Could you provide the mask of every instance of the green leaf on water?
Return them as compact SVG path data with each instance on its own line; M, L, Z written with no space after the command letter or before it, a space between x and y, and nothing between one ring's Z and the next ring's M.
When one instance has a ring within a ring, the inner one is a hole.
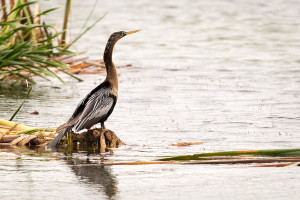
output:
M179 161L198 160L202 160L206 157L223 156L231 156L246 155L259 156L278 157L287 157L300 156L300 150L299 148L297 149L280 149L260 150L253 150L237 151L217 152L209 153L205 153L190 155L185 155L181 156L171 157L160 159L158 160L163 161L168 161L175 160Z

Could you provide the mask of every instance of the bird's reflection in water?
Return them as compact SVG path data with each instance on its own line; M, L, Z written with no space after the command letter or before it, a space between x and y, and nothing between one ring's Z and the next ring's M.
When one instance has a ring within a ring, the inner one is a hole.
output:
M86 183L90 185L92 183L94 186L94 188L99 189L100 192L105 194L106 195L108 199L115 199L116 196L118 191L117 184L118 184L116 178L112 173L112 171L111 166L102 166L98 163L100 163L100 159L97 159L96 163L95 161L95 157L101 158L96 154L90 154L90 152L87 152L83 153L79 152L77 153L76 154L76 158L72 156L72 158L70 158L70 153L69 156L65 158L67 163L71 168L71 169L75 174L77 176L81 179L82 179L84 183ZM102 156L101 160L105 159ZM93 160L91 161L90 156Z
M56 152L55 155L51 150L47 150L43 147L31 147L31 148L24 146L4 145L0 145L0 153L3 152L13 153L17 155L29 155L31 157L45 157L41 160L45 160L48 156L50 162L53 158L53 157L64 160L66 165L70 167L70 172L75 174L81 181L79 182L86 184L90 187L92 186L95 190L104 195L109 199L117 199L118 188L117 187L118 183L116 178L112 172L111 166L101 166L101 162L106 158L98 154L93 150L81 149L75 149L71 150L70 148L66 149L60 148L58 152L63 153L59 156ZM18 159L18 162L22 163L22 158ZM28 159L24 156L25 160Z
M110 199L113 199L114 195L115 197L117 193L117 183L116 178L112 175L111 168L110 166L82 166L78 167L76 166L72 166L72 170L76 175L85 180L88 179L88 181L94 184L96 184L95 187L99 186L99 189L104 192L106 196Z

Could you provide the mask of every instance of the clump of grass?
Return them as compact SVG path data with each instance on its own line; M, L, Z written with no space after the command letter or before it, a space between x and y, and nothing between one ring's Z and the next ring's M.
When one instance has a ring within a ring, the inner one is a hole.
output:
M62 71L68 68L65 64L55 60L54 57L72 53L64 48L59 44L55 45L56 39L61 33L52 34L56 30L51 26L39 23L40 17L54 10L55 9L50 9L38 14L33 15L30 10L30 5L36 4L36 2L25 2L22 0L18 0L13 6L11 11L7 15L3 15L3 19L0 23L1 28L0 39L0 71L1 81L12 77L18 80L21 78L26 79L32 83L36 82L30 77L33 74L43 78L49 80L46 76L53 76L62 81L62 79L53 72L53 68ZM1 7L4 9L7 7Z
M94 26L100 19L96 21L93 25L89 27L75 38L74 42L66 43L65 34L66 30L59 32L53 27L41 22L41 17L52 12L56 8L52 8L40 13L39 10L39 6L36 1L29 2L26 0L12 0L10 3L10 11L8 12L8 7L5 3L5 1L1 1L2 19L0 23L0 81L11 79L16 80L16 82L26 79L31 83L35 83L31 76L34 75L41 77L44 79L49 80L48 76L56 77L58 79L63 82L63 81L56 73L57 71L61 71L81 81L82 80L72 75L65 70L70 68L61 61L54 59L64 55L75 54L67 49L84 34L88 30ZM68 13L70 12L71 0L67 0L66 11ZM33 14L31 10L31 6L35 6L36 12ZM67 27L67 16L64 19L64 27Z

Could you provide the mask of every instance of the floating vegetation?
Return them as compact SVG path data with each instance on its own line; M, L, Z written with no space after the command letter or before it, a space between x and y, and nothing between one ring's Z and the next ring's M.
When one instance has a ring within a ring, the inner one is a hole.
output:
M11 144L23 146L42 145L46 145L55 135L55 129L51 128L34 128L21 124L14 122L1 119L0 120L0 144Z
M87 149L91 150L96 153L103 153L107 152L112 149L117 148L121 145L125 143L120 140L113 131L112 131L108 129L97 128L95 129L90 129L80 134L77 134L73 132L68 133L65 137L61 140L59 149L68 148L72 148L73 150L80 149Z
M34 128L18 123L0 119L0 144L26 146L44 146L51 142L55 138L56 134L56 129L52 128ZM88 130L81 134L76 134L72 132L67 134L62 140L60 145L63 147L71 147L75 149L80 145L91 148L96 152L103 153L108 151L111 149L116 148L124 143L119 139L113 131L107 129L103 129L96 129Z
M110 165L137 165L160 164L201 164L220 165L247 164L252 166L250 167L275 167L296 166L300 166L300 148L295 149L281 149L259 150L231 151L206 153L179 156L163 158L156 161L142 162L128 162L114 163L104 162L100 164L88 164L91 165L97 165L101 166ZM57 134L55 128L35 128L14 122L0 119L0 145L13 145L34 147L37 146L45 146L53 140ZM71 152L77 149L89 149L96 153L103 153L118 147L124 143L119 139L113 131L106 129L97 128L88 130L82 134L68 133L61 141L59 149L70 149ZM202 144L199 142L191 142L187 144ZM185 143L173 144L180 147Z
M122 165L154 165L167 164L196 165L234 165L256 167L277 167L296 166L300 166L300 156L292 157L276 157L278 158L263 157L257 158L259 157L241 156L218 156L214 157L203 157L202 160L184 160L186 161L171 160L165 161L161 159L157 161L139 162L107 162L91 164L80 164L76 166L101 166ZM286 149L287 152L291 150ZM267 149L263 151L268 151ZM277 150L272 150L275 151Z
M248 155L255 156L279 157L300 156L300 149L272 149L270 150L254 150L236 151L218 152L210 153L206 153L190 155L179 156L160 159L162 161L168 161L172 160L183 161L189 160L187 161L194 160L207 160L207 158L212 159L212 158L225 157L231 156L229 157L236 156L245 155L250 156Z
M298 166L300 161L300 149L281 149L259 150L232 151L223 152L203 153L202 154L186 155L159 159L159 161L164 162L177 162L181 164L218 164L216 165L225 164L253 164L272 163L268 165L263 165L260 167L281 167L285 166L294 165ZM255 166L259 167L261 165Z
M176 146L180 147L185 146L196 145L203 144L203 142L180 142L182 143L171 144L168 146Z

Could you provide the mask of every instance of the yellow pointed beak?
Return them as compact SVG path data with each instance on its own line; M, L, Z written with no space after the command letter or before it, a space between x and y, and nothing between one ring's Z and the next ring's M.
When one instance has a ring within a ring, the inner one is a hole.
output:
M135 33L141 30L134 30L136 31L125 32L126 34L127 35Z

